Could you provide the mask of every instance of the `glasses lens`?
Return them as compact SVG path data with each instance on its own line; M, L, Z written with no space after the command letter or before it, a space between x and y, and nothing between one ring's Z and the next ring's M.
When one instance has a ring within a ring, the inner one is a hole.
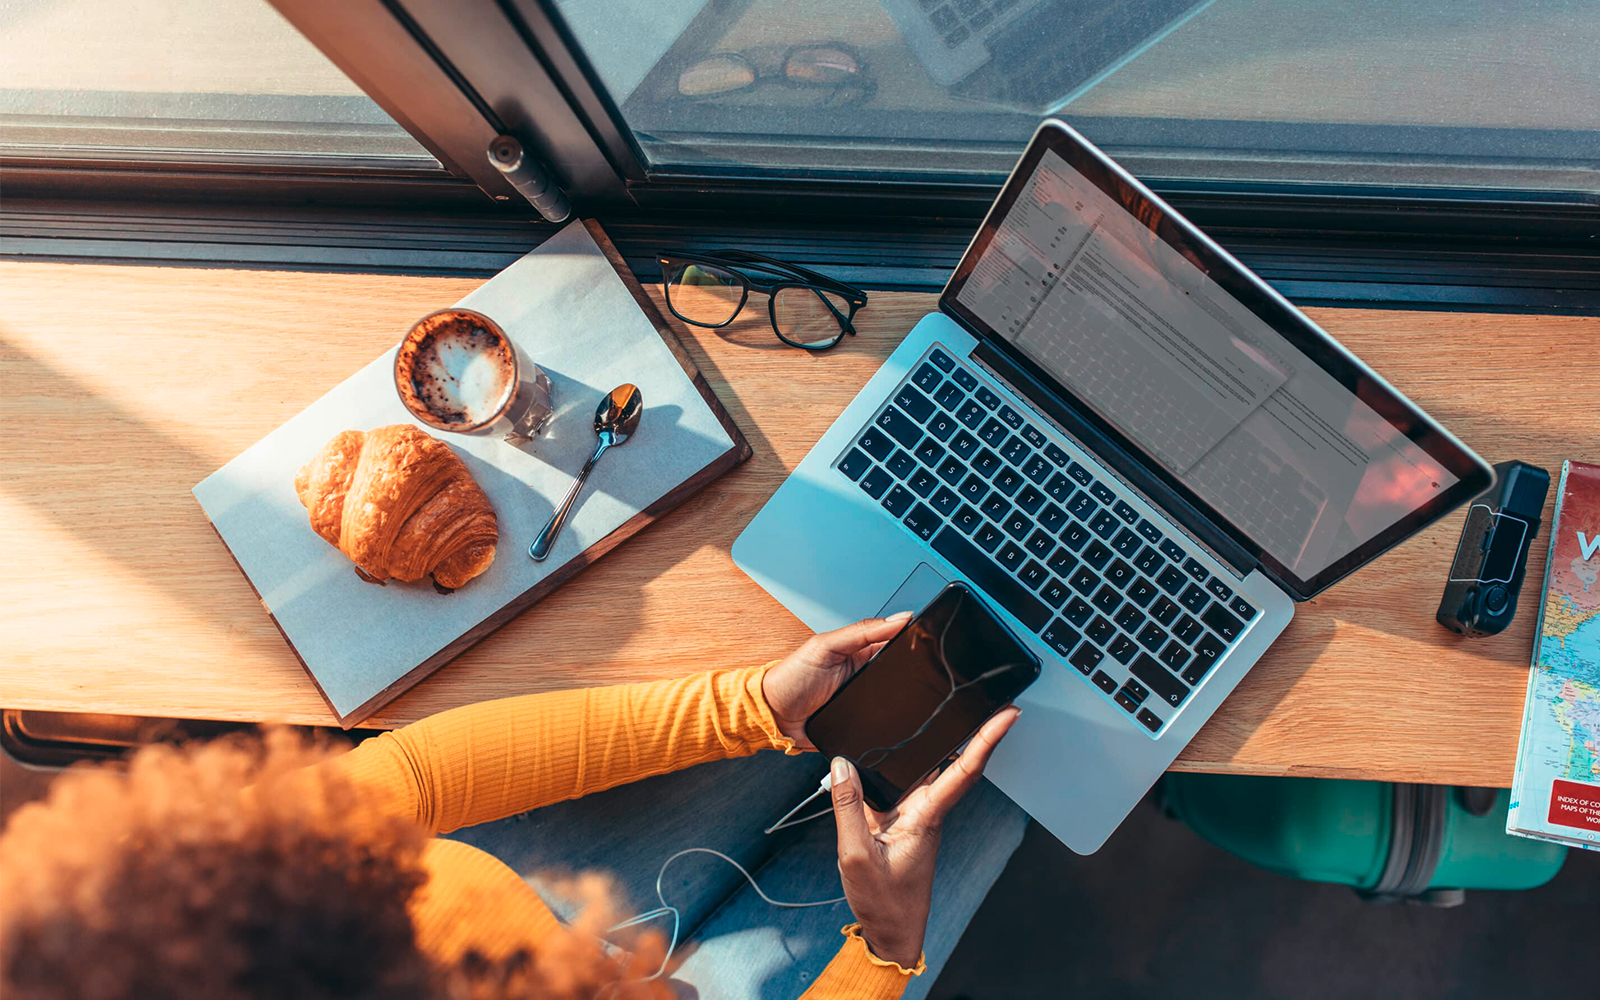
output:
M811 85L834 86L851 78L860 71L859 61L850 53L833 47L823 46L799 50L790 56L784 66L785 76L792 81Z
M708 326L720 326L730 321L739 309L744 293L742 281L734 273L711 265L678 262L663 266L667 276L667 295L674 312L688 322Z
M773 316L777 331L784 340L797 346L816 348L831 346L844 335L844 326L850 310L848 300L835 293L811 288L785 287L778 290L773 297Z
M727 93L749 87L755 82L756 74L749 62L736 54L722 54L709 57L691 66L679 74L678 89L681 95L693 97L704 97Z

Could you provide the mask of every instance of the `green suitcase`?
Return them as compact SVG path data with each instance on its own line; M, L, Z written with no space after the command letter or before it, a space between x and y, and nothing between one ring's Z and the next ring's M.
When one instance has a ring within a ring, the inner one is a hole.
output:
M1558 872L1567 854L1565 846L1507 835L1505 830L1509 791L1328 779L1173 773L1164 776L1160 795L1166 811L1208 841L1257 866L1293 878L1347 885L1372 900L1417 902L1443 906L1460 904L1467 889L1528 889L1544 884Z

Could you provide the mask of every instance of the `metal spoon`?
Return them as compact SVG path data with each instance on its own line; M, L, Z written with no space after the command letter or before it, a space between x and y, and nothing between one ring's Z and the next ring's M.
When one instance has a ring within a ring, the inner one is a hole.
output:
M584 466L565 498L530 547L529 556L536 561L542 561L547 557L572 507L593 467L608 448L625 443L636 431L642 414L643 402L642 392L634 384L623 384L614 389L604 397L596 410L593 423L599 441L596 450Z

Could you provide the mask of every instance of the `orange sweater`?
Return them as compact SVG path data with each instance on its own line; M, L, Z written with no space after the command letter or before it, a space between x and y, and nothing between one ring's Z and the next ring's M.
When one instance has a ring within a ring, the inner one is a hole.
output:
M761 690L765 667L707 672L677 680L522 696L455 709L372 739L334 761L336 769L387 808L440 834L692 765L772 749L799 752L779 731ZM430 878L411 903L420 946L443 962L452 963L469 947L494 956L566 932L524 879L493 856L458 842L435 838L424 855ZM893 1000L901 995L909 975L921 973L876 958L852 924L840 951L801 1000Z

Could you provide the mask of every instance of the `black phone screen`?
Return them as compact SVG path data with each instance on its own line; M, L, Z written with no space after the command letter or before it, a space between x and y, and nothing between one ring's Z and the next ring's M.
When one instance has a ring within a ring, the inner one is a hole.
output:
M1041 664L977 596L962 584L951 584L806 721L807 736L828 757L843 756L856 764L868 803L877 810L888 810L951 755L995 713L1007 705L1037 678Z

